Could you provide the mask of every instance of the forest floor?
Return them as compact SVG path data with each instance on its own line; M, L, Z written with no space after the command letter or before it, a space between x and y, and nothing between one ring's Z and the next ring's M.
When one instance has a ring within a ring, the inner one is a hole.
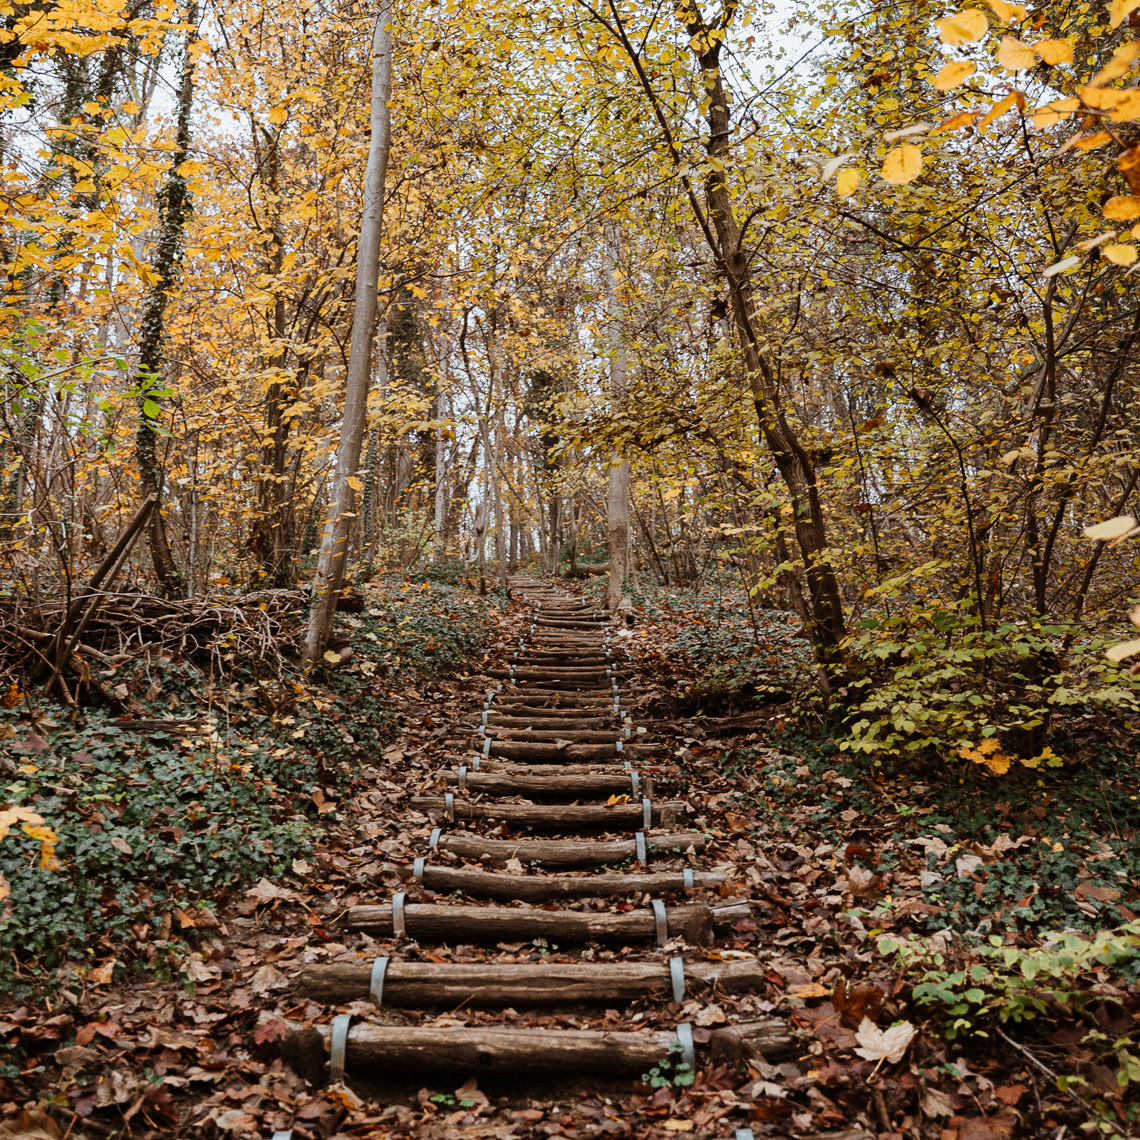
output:
M67 719L57 711L14 706L2 721L15 755L8 795L38 807L61 834L59 872L29 870L29 845L14 833L0 847L13 892L3 934L6 965L0 1024L8 1043L0 1078L0 1139L265 1135L292 1127L294 1137L638 1137L764 1135L986 1140L992 1137L1135 1135L1140 1085L1140 943L1121 928L1140 912L1140 830L1135 757L1090 740L1082 770L991 779L951 770L896 774L854 758L786 699L805 681L806 650L787 615L675 592L639 601L639 624L624 638L637 667L628 704L636 723L672 739L668 786L688 803L687 826L710 837L705 863L729 871L733 894L755 900L754 913L718 941L722 955L758 957L767 966L765 991L682 1008L659 1002L636 1007L642 1024L672 1026L684 1015L704 1029L760 1015L786 1018L799 1039L795 1061L755 1062L744 1075L706 1068L688 1085L663 1066L650 1082L587 1082L543 1089L479 1087L463 1074L432 1074L384 1102L360 1088L311 1086L280 1059L285 1022L322 1014L292 994L298 969L349 953L336 919L357 902L384 901L397 886L382 868L422 854L431 822L407 805L442 764L443 738L486 689L478 652L515 631L520 617L457 590L388 584L369 591L367 614L343 620L356 654L323 688L233 684L227 714L191 735L138 736L105 713ZM176 662L123 678L146 714L194 701L192 678L179 690ZM488 961L538 961L543 948L509 944L486 948ZM607 1025L617 1014L530 1016L533 1025ZM517 1014L467 1011L471 1025ZM394 943L365 940L368 954L385 953Z

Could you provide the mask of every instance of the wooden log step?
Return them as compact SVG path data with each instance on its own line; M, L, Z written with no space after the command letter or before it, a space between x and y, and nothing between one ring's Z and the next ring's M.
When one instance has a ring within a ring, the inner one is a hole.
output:
M467 729L469 735L465 737L446 737L443 742L450 747L462 747L474 738L487 738L498 741L531 741L539 743L556 743L563 741L570 743L598 743L615 744L619 741L626 743L624 733L616 726L606 729L543 728L539 729L470 725L457 727ZM647 734L638 734L637 741L641 744L654 743Z
M595 716L583 715L579 717L568 715L569 711L556 716L539 715L540 709L529 715L521 716L492 712L488 713L486 726L528 729L556 729L562 727L569 729L586 729L609 728L619 732L624 726L614 716Z
M548 667L536 668L524 668L511 669L489 668L485 670L485 674L496 679L506 679L518 681L592 681L607 682L612 679L620 681L624 679L618 671L603 668L569 669Z
M525 864L538 864L545 867L578 868L620 864L636 857L636 840L597 841L593 840L507 840L456 834L441 836L438 847L466 859L481 860L484 856L504 863L513 858ZM651 854L702 852L706 844L705 836L697 831L646 835L647 852Z
M653 941L658 937L657 915L648 907L626 912L550 910L495 906L462 906L453 904L407 903L402 906L403 927L408 937L417 940L501 941L542 939L558 943ZM710 946L713 939L713 910L704 903L665 906L667 938L681 937L691 945ZM388 937L394 936L392 904L351 906L342 920L346 927ZM748 906L731 908L739 911L733 922L750 915Z
M494 820L532 828L562 830L611 830L637 829L645 825L642 798L619 804L555 804L505 803L494 801L476 802L455 795L449 811L444 797L416 796L410 799L411 809L451 820ZM651 826L673 826L685 806L683 801L650 802Z
M495 770L467 771L464 776L464 784L469 792L508 796L522 796L535 799L552 798L576 799L585 796L631 794L652 795L652 777L620 769L605 772L565 773L559 768L548 768L541 774L524 774ZM457 770L441 774L450 785L459 785L459 776Z
M631 1001L649 995L665 998L672 991L670 968L664 963L456 963L406 962L392 960L385 966L381 998L382 1006L422 1008L441 1007L517 1007ZM372 966L370 962L305 965L297 982L297 995L326 1004L339 1004L370 998ZM765 987L765 966L757 961L711 962L684 962L684 980L687 994L706 990L752 992Z
M496 695L498 699L492 701L489 711L530 713L533 709L541 711L543 716L570 717L584 715L612 715L613 695L596 697L561 693L542 695L532 693L522 693L511 690Z
M530 681L517 679L504 690L509 697L520 695L587 697L602 700L608 699L612 706L613 690L610 680L605 678L604 682L592 680L556 680Z
M565 899L592 897L626 897L642 892L654 894L676 894L692 889L714 889L725 881L725 875L718 872L690 871L691 888L686 885L686 876L680 872L650 872L634 874L541 875L516 875L441 865L426 865L418 882L427 889L439 892L462 892L470 896L536 903ZM386 864L384 869L415 883L412 867Z
M577 760L608 759L618 755L631 759L660 754L665 746L624 743L620 754L615 745L593 744L569 744L561 747L556 743L537 742L523 743L491 740L490 755L511 759L530 760L548 760L555 762L562 760Z
M607 762L561 764L554 766L546 763L528 764L496 758L480 757L480 766L476 770L464 761L469 757L473 758L471 752L453 753L459 765L466 766L470 775L476 772L483 774L531 775L545 777L568 775L606 775L621 774L627 778L631 770L637 770L644 777L661 777L666 773L667 762L649 759L640 760L629 769L617 755Z
M536 627L548 629L559 629L600 631L608 625L608 619L603 618L592 620L577 620L569 618L545 618L537 617L532 621Z
M344 1060L349 1072L385 1077L394 1069L417 1073L427 1070L444 1070L449 1076L459 1072L513 1076L520 1073L600 1073L608 1075L638 1075L672 1055L676 1033L662 1030L623 1031L449 1026L441 1028L356 1022L348 1027ZM737 1027L714 1030L707 1045L698 1046L697 1067L707 1059L740 1069L749 1056L758 1054L774 1062L792 1055L797 1041L785 1022L771 1019L751 1024L742 1033ZM319 1073L331 1046L331 1025L319 1025L310 1030L296 1030L285 1043L285 1054L294 1068L321 1084Z

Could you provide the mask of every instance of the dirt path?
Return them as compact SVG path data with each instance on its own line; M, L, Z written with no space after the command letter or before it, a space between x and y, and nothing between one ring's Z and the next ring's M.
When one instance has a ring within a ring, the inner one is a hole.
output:
M731 1090L750 1076L777 1075L774 1066L797 1053L797 1037L785 1019L763 1015L767 967L753 951L736 949L735 927L757 928L752 916L770 906L733 886L735 868L707 855L706 819L690 824L700 809L671 762L679 742L640 727L627 709L636 684L622 640L590 602L543 583L521 578L511 585L524 610L521 628L493 652L485 698L464 704L440 740L439 765L406 804L409 857L380 867L395 889L385 899L347 900L337 925L343 953L302 967L294 991L305 1003L290 1016L284 1056L314 1084L348 1085L348 1101L358 1129L369 1118L401 1135L643 1135L685 1132L749 1139L752 1105ZM637 1079L652 1071L655 1088L640 1128L619 1107ZM278 1139L298 1140L307 1133L299 1120Z

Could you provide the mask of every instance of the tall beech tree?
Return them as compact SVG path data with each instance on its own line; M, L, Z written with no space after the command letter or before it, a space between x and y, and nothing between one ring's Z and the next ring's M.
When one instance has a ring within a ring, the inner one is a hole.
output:
M371 42L370 137L357 252L355 298L342 419L337 457L312 588L312 601L302 655L302 666L311 669L323 650L345 577L345 565L355 517L356 492L364 487L358 475L365 428L368 391L371 384L377 313L378 282L386 182L391 136L392 45L389 26L392 15L391 0L383 0L376 15Z

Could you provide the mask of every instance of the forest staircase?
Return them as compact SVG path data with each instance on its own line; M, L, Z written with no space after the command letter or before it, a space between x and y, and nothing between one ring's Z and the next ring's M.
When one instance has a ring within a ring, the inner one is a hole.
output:
M439 775L440 794L413 798L410 806L435 822L424 855L398 870L406 887L382 905L354 905L341 920L347 928L401 941L416 958L433 942L453 947L521 941L558 949L551 957L568 958L567 946L579 947L575 961L503 962L411 961L395 954L370 961L305 966L299 982L299 995L331 1006L370 1000L376 1017L340 1013L306 1034L330 1081L404 1074L415 1080L431 1069L480 1075L637 1076L669 1057L698 1069L707 1059L739 1067L754 1053L776 1060L793 1047L787 1024L773 1019L709 1031L676 1018L669 1029L639 1029L631 1019L619 1029L534 1027L514 1010L573 1011L649 1000L676 1014L686 999L763 987L763 967L757 960L722 960L712 951L719 931L748 916L752 903L719 897L725 875L700 868L705 835L683 829L685 802L660 797L669 744L636 730L621 701L629 663L604 611L549 584L518 577L511 592L530 606L529 631L490 674L495 687L448 741L459 763ZM503 1008L517 1025L454 1024L456 1010ZM446 1025L410 1024L384 1014L384 1010L452 1011ZM615 960L592 960L599 943L621 950ZM426 891L447 901L419 901Z

